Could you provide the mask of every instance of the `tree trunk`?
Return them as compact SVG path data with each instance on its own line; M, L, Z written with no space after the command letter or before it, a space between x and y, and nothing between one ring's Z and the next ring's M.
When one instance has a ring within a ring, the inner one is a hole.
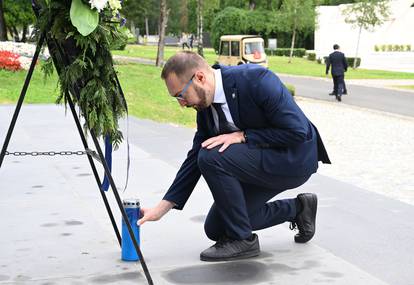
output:
M146 15L145 20L145 29L147 40L149 36L149 27L148 22L148 18Z
M4 18L3 1L4 0L0 0L0 41L6 41L8 40L7 35L6 23Z
M203 0L198 0L197 3L197 33L198 45L197 43L198 54L203 57L204 57L203 52Z
M28 26L26 25L23 26L22 35L21 42L25 43L27 40L27 38Z
M14 38L14 41L18 42L20 40L19 38L19 34L17 28L14 26L11 27L12 34Z
M156 66L162 66L164 62L164 54L165 36L165 32L168 20L169 9L168 11L167 9L167 5L166 0L161 0L160 5L160 12L159 33L159 38L157 55L156 62Z
M256 6L256 1L254 0L249 0L249 9L251 10L255 10Z
M181 0L180 12L181 16L180 23L181 32L185 32L186 33L189 31L188 26L188 4L187 0Z
M294 44L295 40L296 32L296 24L293 30L293 34L292 36L291 47L289 61L287 62L291 63L293 55Z
M362 32L362 26L360 26L359 31L357 43L355 56L353 64L353 69L357 68L356 67L357 60L359 47L361 32Z

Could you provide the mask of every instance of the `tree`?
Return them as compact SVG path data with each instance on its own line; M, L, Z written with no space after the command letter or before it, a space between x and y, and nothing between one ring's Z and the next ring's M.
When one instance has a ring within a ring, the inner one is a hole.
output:
M4 17L3 0L0 0L0 41L5 41L9 40L7 38L6 23Z
M167 26L169 11L169 9L167 9L167 4L166 0L161 0L160 3L160 8L159 29L159 35L158 48L156 62L156 66L162 66L164 61L164 55L165 35L165 31Z
M358 38L356 48L355 58L359 57L358 56L358 52L360 39L362 30L373 30L377 26L383 24L388 18L390 14L389 0L362 0L362 2L359 2L348 7L342 12L345 17L345 22L350 24L359 29ZM354 60L353 68L357 68L356 67L357 60Z
M197 38L198 42L197 47L198 53L200 56L204 57L203 52L203 2L205 1L201 0L197 0Z
M3 5L5 22L7 23L7 27L11 35L13 35L16 40L20 41L25 42L29 26L35 22L35 17L31 6L30 1L22 0L5 0ZM19 35L21 30L22 34L21 39Z
M211 28L211 35L214 49L217 51L219 50L220 36L228 34L244 34L247 29L247 24L248 20L247 13L245 10L233 7L228 7L223 10L217 14L212 23Z
M303 31L307 29L312 29L315 25L315 20L316 16L315 7L313 0L284 0L280 12L280 16L284 25L284 30L292 33L291 42L291 48L290 52L289 63L291 63L295 41L297 31Z
M189 29L188 26L188 1L186 0L181 0L180 7L180 12L181 16L180 23L180 30L187 33Z
M159 10L158 0L129 0L124 2L122 12L124 14L128 21L132 25L139 28L141 34L150 35L150 30L157 34L158 28L157 29L158 24Z

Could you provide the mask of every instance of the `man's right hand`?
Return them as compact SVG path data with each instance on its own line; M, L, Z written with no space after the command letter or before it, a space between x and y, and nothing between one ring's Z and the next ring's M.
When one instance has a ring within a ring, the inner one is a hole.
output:
M156 207L152 208L141 208L141 215L142 215L141 219L139 219L137 223L139 226L143 224L147 221L157 221L161 219L168 211L174 207L174 203L171 202L166 200L162 200Z

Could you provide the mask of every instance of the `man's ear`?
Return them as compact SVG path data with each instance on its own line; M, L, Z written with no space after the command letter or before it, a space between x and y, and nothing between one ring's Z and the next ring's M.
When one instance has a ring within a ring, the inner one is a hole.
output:
M197 71L195 72L195 76L194 76L196 81L202 84L204 84L206 81L206 77L205 72L201 71Z

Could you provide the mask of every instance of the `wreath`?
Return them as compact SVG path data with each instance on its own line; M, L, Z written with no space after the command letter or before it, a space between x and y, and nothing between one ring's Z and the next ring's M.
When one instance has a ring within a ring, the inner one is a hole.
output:
M38 19L36 30L37 38L44 32L51 56L41 68L46 76L52 74L55 66L59 76L58 81L60 92L56 103L67 103L66 96L71 93L74 104L78 105L85 119L84 130L90 129L98 136L109 137L115 148L119 145L123 138L117 121L126 114L127 106L118 81L110 49L115 45L125 44L126 38L121 29L126 20L121 18L119 12L122 7L122 1L116 0L33 0L32 3Z

